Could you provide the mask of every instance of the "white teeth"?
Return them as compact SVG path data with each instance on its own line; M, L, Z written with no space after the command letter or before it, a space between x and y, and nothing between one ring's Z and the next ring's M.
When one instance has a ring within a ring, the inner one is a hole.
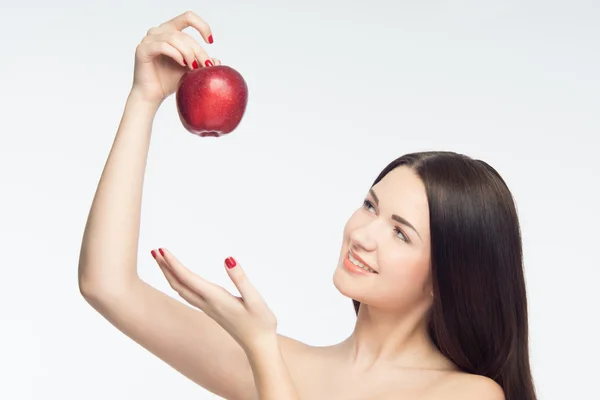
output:
M347 254L349 255L349 259L353 264L366 271L373 273L377 272L376 271L366 266L362 263L353 257L352 253L350 252Z

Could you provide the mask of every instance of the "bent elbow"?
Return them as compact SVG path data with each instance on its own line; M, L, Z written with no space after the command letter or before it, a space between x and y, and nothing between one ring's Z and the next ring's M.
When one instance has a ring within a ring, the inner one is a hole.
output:
M127 293L130 286L131 280L119 279L103 279L96 277L87 276L80 273L78 277L78 282L79 292L86 301L96 309L97 309L103 304L114 302Z

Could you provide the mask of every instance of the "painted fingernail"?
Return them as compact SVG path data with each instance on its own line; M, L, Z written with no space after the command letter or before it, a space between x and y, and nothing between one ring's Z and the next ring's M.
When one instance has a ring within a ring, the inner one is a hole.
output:
M155 250L152 250L151 252L151 256L152 255L155 260L156 258L156 254Z
M161 254L164 258L164 252L162 248L159 248L160 255Z
M214 65L211 60L206 60L205 62L205 66L207 67L212 66Z
M199 65L195 59L192 64L192 68L195 69L199 68Z
M213 42L213 38L212 33L210 36L209 34L208 40L209 44L212 44Z
M228 257L225 261L227 267L230 269L236 266L236 262L233 257Z

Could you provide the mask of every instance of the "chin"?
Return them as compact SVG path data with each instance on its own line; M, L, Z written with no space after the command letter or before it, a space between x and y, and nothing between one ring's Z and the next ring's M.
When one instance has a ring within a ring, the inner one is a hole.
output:
M351 299L355 299L360 302L364 296L365 288L356 282L352 277L348 276L346 271L344 271L343 267L340 262L335 270L333 276L333 283L336 288L342 295Z

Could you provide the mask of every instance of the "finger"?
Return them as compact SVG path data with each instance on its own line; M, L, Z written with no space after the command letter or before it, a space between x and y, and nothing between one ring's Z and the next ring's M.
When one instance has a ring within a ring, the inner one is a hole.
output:
M228 257L225 261L226 270L229 276L235 285L242 297L245 303L253 303L262 302L262 298L258 292L249 280L245 272L233 257Z
M179 280L172 272L169 268L164 258L154 250L152 250L152 254L171 287L185 300L190 304L204 311L207 302L197 293L193 291Z
M199 63L199 65L204 66L211 66L212 62L208 54L204 48L191 36L187 33L183 32L176 32L174 35L179 37L182 43L184 43L193 51L194 57Z
M202 297L205 301L210 302L220 295L219 287L207 281L191 271L178 261L174 255L166 249L160 247L159 252L163 259L165 260L166 266L181 283Z
M142 57L144 62L154 58L158 55L163 55L167 56L171 58L184 67L186 65L184 57L181 52L174 47L168 43L164 42L148 42L143 45L145 48L143 53L137 53Z
M215 58L211 58L212 61L214 65L221 65L221 61L219 59Z
M171 272L166 265L166 262L162 256L158 254L158 252L152 249L151 254L155 259L159 267L165 276L169 284L173 289L177 291L182 284Z
M192 11L188 11L160 25L160 27L165 27L181 31L188 27L192 27L196 29L204 39L206 43L213 44L213 38L211 29L208 23L201 18Z
M201 65L205 66L207 61L210 60L208 53L189 35L186 33L170 31L154 35L148 39L150 41L165 42L175 48L181 53L186 64L192 69L194 69Z

